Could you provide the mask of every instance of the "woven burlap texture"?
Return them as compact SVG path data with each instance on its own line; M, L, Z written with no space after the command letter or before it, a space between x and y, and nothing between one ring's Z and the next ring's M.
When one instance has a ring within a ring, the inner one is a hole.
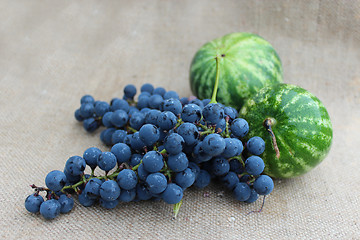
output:
M360 162L358 157L360 125L360 1L204 1L121 1L26 1L0 0L0 104L1 108L0 125L0 177L0 238L5 239L235 239L360 239ZM331 116L334 129L334 138L331 152L322 164L306 175L293 179L275 181L275 190L266 199L263 212L246 214L261 207L261 201L251 204L241 204L219 185L214 184L202 190L190 189L185 192L183 205L177 219L173 221L171 207L162 202L139 202L119 205L116 209L108 210L98 207L84 208L77 203L73 211L52 221L45 221L41 216L28 213L24 207L24 200L32 191L28 184L44 185L44 178L49 171L56 169L62 170L68 157L81 154L92 145L108 150L99 139L99 131L89 135L74 119L73 114L82 95L91 94L97 99L107 101L123 95L122 88L130 82L139 87L146 81L176 91L182 96L190 96L189 67L192 57L200 46L210 40L231 32L256 32L273 44L282 59L285 82L298 85L312 92L323 101Z

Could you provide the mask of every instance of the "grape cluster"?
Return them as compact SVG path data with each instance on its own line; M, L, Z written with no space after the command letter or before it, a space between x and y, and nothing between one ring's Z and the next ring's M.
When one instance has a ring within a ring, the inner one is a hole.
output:
M250 129L246 120L238 117L237 109L214 102L209 99L182 98L174 91L167 91L161 87L155 88L150 84L141 85L141 91L135 103L136 87L130 84L124 88L124 98L113 98L110 103L95 100L92 96L86 95L81 98L81 107L75 111L75 119L82 123L85 130L91 133L103 126L100 136L101 142L110 147L110 151L102 151L94 146L85 150L82 156L73 156L68 159L63 171L53 170L45 178L46 187L33 186L35 192L26 198L25 205L27 210L34 213L39 212L45 219L53 219L61 213L67 213L74 207L74 201L70 194L76 192L81 205L88 207L98 203L103 207L109 209L115 208L121 202L125 202L154 199L163 201L167 203L180 205L185 190L193 185L198 188L205 188L212 180L220 182L231 191L237 200L249 203L256 201L260 195L268 195L273 189L274 185L270 176L262 175L265 165L260 156L265 151L265 142L259 137L252 137L246 142L242 141ZM95 168L103 170L105 175L95 176ZM90 174L85 174L86 164L91 170ZM44 202L42 192L46 193Z

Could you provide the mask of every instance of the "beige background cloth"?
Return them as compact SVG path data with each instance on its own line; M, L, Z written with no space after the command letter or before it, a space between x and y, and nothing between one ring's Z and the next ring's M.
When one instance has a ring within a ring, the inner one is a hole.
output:
M0 0L0 103L1 109L0 126L0 239L138 239L360 239L360 163L359 159L360 137L360 1L230 1L164 1L26 1ZM331 152L322 164L306 175L293 179L275 181L275 189L266 200L262 213L246 214L261 207L261 200L253 204L241 204L215 183L203 190L191 189L185 192L183 205L177 219L172 219L172 207L162 202L144 202L121 204L114 210L106 210L100 207L85 208L77 204L72 212L47 222L38 215L28 213L24 207L24 200L32 191L28 184L44 185L44 178L49 171L63 168L68 157L82 154L85 149L93 145L108 150L99 140L99 132L87 134L72 116L83 94L92 94L96 99L109 101L114 97L122 97L124 85L132 83L139 87L146 82L172 90L177 90L181 96L190 96L189 77L189 65L194 54L204 43L228 33L245 31L259 34L272 43L282 59L285 82L296 84L312 92L324 102L332 119L334 131L334 138Z

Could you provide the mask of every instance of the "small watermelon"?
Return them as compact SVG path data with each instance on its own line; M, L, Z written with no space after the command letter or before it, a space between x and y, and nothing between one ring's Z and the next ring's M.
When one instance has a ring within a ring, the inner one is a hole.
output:
M276 178L289 178L301 175L312 169L324 159L330 150L333 135L332 126L328 112L320 100L308 91L295 85L287 84L277 84L279 85L263 88L251 99L247 101L240 111L240 116L248 121L249 125L250 131L247 137L260 136L265 140L266 148L262 156L266 166L264 172L269 175Z
M282 82L282 65L279 56L269 42L257 35L250 33L232 33L209 42L202 46L195 55L192 61L190 69L190 82L192 93L201 99L211 98L214 86L216 75L216 63L215 58L218 57L219 63L220 80L218 89L217 100L222 103L233 107L239 110L246 99L253 95L259 90L264 87Z

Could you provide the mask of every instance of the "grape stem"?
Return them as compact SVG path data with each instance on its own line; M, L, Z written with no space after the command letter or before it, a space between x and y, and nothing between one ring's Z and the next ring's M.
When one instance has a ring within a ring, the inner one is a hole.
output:
M273 120L270 118L268 118L264 120L263 124L267 131L270 133L273 145L276 155L276 156L279 160L280 156L280 152L277 144L276 138L274 132L273 132L271 127L273 124Z
M211 100L209 103L217 103L216 98L218 88L219 80L220 71L219 64L220 66L219 57L217 56L215 57L216 63L216 75L214 87Z

